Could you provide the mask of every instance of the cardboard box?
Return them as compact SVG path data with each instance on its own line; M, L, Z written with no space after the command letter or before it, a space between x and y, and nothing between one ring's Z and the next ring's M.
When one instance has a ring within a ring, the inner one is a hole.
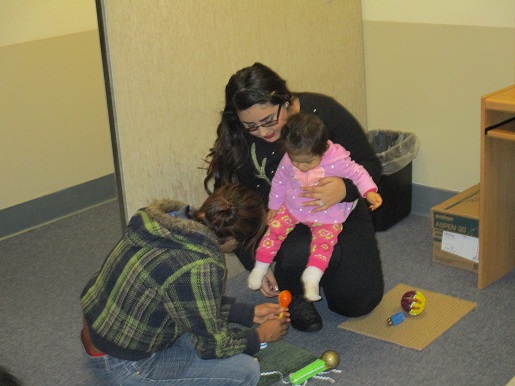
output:
M474 237L478 237L479 233L479 184L478 184L460 193L446 201L432 208L432 220L433 228L452 232Z
M458 268L467 270L477 272L478 268L477 255L477 250L474 258L470 248L477 248L479 232L479 183L446 201L432 208L433 248L433 261ZM459 235L460 242L455 246L446 241L456 235ZM441 241L445 241L444 245Z

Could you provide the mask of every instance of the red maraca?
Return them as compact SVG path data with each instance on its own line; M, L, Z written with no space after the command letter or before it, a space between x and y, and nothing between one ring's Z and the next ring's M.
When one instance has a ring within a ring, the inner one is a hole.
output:
M287 308L291 302L292 300L292 296L290 292L291 291L286 290L279 292L278 299L279 305L283 308ZM265 342L261 343L261 349L267 348L267 344L268 343ZM278 318L282 318L284 316L282 312L281 312L278 317Z
M278 298L279 305L283 308L287 308L291 302L292 300L292 296L289 290L284 290L279 293ZM282 318L283 317L283 313L282 312L279 316L279 318Z

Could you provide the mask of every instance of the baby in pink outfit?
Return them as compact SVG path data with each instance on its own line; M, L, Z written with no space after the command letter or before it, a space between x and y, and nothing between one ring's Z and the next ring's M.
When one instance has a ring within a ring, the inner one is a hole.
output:
M322 177L336 176L351 179L357 187L360 193L370 204L370 209L375 211L382 203L382 198L377 192L377 187L366 170L350 158L350 153L340 145L329 142L327 131L322 121L314 114L299 113L291 117L281 133L286 152L278 167L272 183L269 199L268 228L256 251L256 262L248 280L249 288L256 290L261 287L263 278L284 240L299 222L309 226L312 233L311 250L307 266L301 278L304 286L304 295L307 300L314 301L320 300L319 289L319 282L328 265L339 234L343 228L342 224L355 206L355 202L342 202L334 205L321 212L312 213L311 208L300 204L313 199L299 197L303 187L316 185Z

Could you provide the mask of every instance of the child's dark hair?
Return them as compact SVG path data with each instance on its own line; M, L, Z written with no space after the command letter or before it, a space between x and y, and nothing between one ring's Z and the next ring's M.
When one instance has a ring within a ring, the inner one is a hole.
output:
M291 117L281 131L281 137L285 151L289 154L312 154L322 156L328 148L328 132L323 122L317 115L308 113L298 113Z
M239 242L248 241L245 243L248 248L253 248L264 232L266 225L264 218L266 212L263 202L257 193L240 184L228 184L217 189L209 196L201 207L196 211L195 216L208 226L218 237L222 243L229 237L233 237Z

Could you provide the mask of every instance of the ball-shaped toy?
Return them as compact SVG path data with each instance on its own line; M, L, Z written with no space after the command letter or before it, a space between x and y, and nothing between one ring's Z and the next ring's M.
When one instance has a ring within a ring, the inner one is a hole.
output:
M322 354L321 359L325 362L326 368L327 369L332 369L337 367L340 361L339 355L336 351L332 350L327 350Z
M405 293L402 297L401 302L401 306L403 310L411 315L419 315L425 309L426 303L426 298L421 292L414 290Z

